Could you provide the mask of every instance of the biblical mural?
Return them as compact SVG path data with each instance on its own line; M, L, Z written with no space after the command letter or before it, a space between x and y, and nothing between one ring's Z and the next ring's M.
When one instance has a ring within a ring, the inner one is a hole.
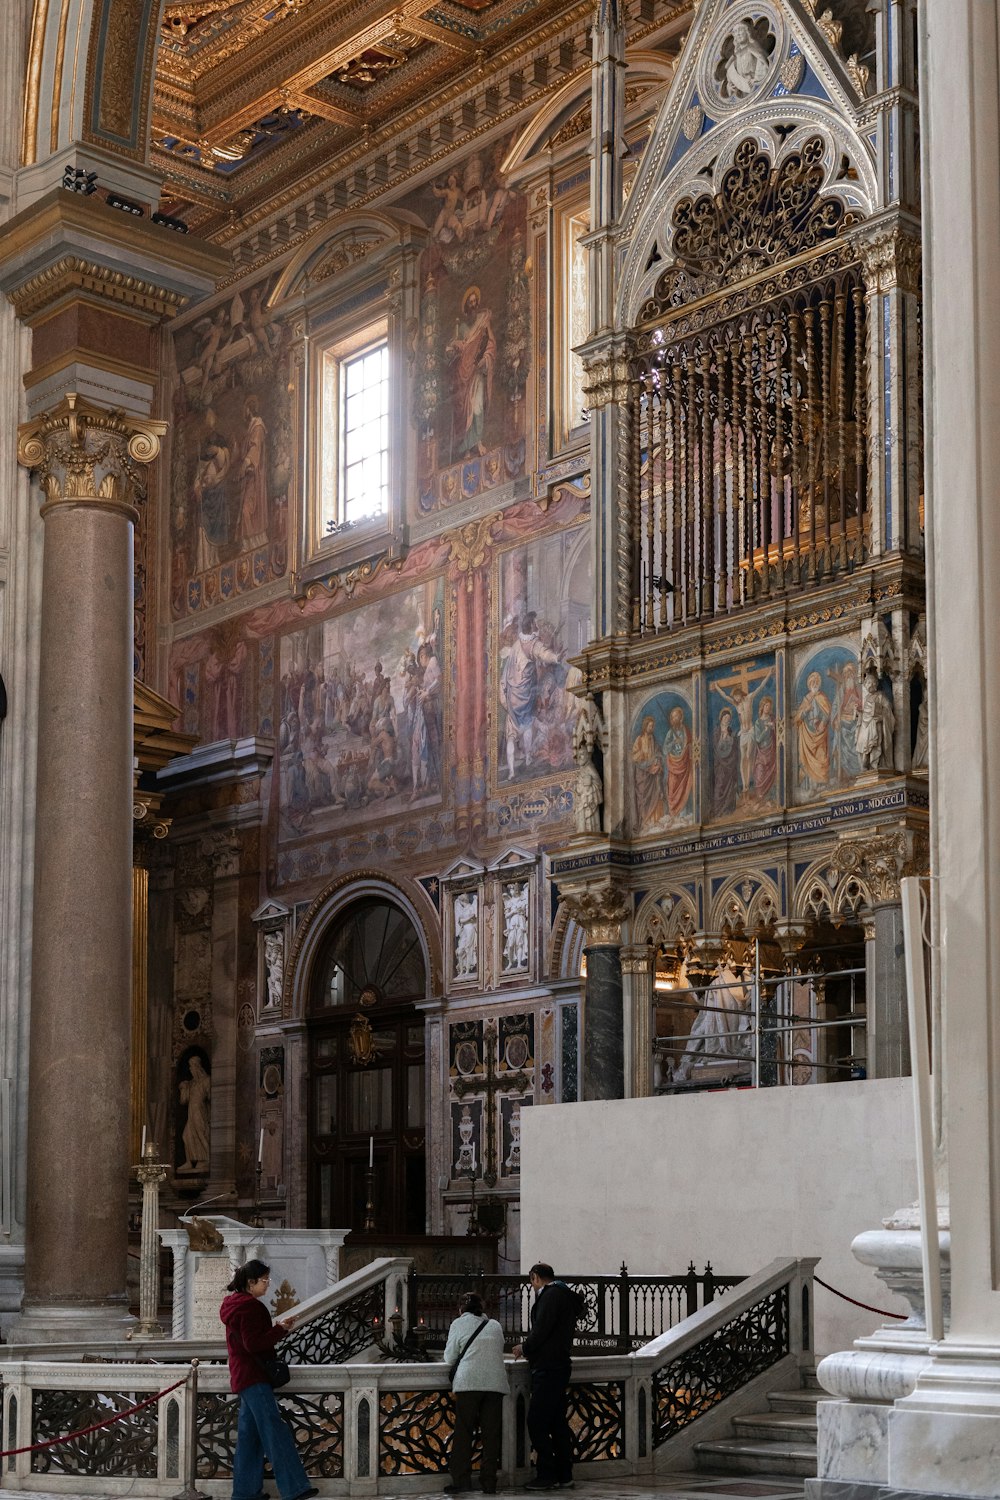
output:
M856 652L847 645L831 645L814 652L801 661L796 673L792 718L792 733L794 741L794 802L808 801L820 794L850 784L860 773L863 767L857 743L863 716L862 692Z
M287 326L273 319L266 306L267 282L236 294L177 333L173 346L178 372L173 405L171 464L171 603L175 619L247 592L285 573L287 504L292 462Z
M706 707L708 754L704 821L715 821L760 814L781 802L780 751L781 727L775 658L769 655L713 670L706 677Z
M525 251L526 218L524 198L507 190L499 170L508 142L477 150L405 201L405 206L424 217L432 239L422 258L419 319L411 332L412 418L418 434L418 496L421 510L427 511L487 492L521 475L525 462L525 392L530 364L530 264Z
M696 808L694 719L689 695L676 689L660 691L646 701L633 721L630 758L632 786L633 831L636 836L673 831L695 822Z
M499 555L499 637L494 658L495 692L498 705L497 782L508 785L566 769L573 764L573 729L579 705L570 688L581 676L566 660L579 652L590 637L590 540L586 528L574 527L526 543Z
M443 582L440 577L285 636L280 645L278 696L280 801L280 836L287 839L344 825L345 819L383 818L390 812L440 801L443 781Z

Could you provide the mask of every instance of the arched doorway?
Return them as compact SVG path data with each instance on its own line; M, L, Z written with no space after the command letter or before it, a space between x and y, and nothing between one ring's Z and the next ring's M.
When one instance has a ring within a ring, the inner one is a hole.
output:
M374 1164L374 1224L379 1236L423 1233L425 1226L425 1096L424 1019L415 1006L427 993L427 976L420 938L408 914L382 895L364 896L338 912L320 943L309 986L309 1223L321 1227L364 1229L369 1156Z

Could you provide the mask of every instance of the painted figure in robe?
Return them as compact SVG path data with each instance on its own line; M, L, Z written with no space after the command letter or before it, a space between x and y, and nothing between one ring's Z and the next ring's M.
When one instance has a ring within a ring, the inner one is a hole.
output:
M249 551L266 545L268 537L267 472L267 436L265 424L260 415L258 398L251 393L244 404L244 419L246 427L242 443L240 459L241 508L240 515L240 534L243 547Z
M732 695L726 693L719 683L713 682L710 687L735 711L739 725L739 769L741 791L746 792L750 791L754 750L754 701L769 679L765 678L749 693L739 686L734 687Z
M544 645L537 630L537 616L533 610L522 616L518 632L506 653L500 676L500 699L506 715L506 753L509 779L515 776L515 751L520 748L525 766L531 765L535 744L540 684L545 667L562 667L559 653Z
M677 819L684 814L694 787L694 770L692 734L685 720L684 711L678 704L669 711L668 728L664 741L664 752L666 763L666 782L667 810L670 818Z
M640 833L656 825L661 821L664 811L664 763L654 734L654 718L648 714L643 720L640 732L633 742L631 752L635 801L636 831Z
M492 313L481 306L481 295L478 286L469 286L462 300L462 318L456 321L455 335L446 347L445 354L451 365L454 391L454 428L453 459L485 453L483 439L487 412L492 400L493 380L497 348L492 326Z
M832 710L832 771L835 778L843 782L855 778L862 768L857 751L858 726L862 710L862 700L855 663L849 660L841 667L831 666L828 671L837 683Z
M809 673L806 684L807 690L795 711L794 718L797 734L800 783L809 790L818 790L827 786L830 779L830 762L829 729L831 717L831 703L822 689L821 672L813 670Z
M753 749L752 778L754 797L762 802L768 799L775 785L777 776L777 741L774 711L774 698L766 694L760 701L757 718L753 731Z
M229 440L217 429L215 414L210 408L205 414L206 430L200 449L192 489L198 520L198 538L195 572L205 572L216 566L220 560L219 548L229 543L228 501L226 481L230 471L232 455Z
M733 733L733 710L725 707L720 714L714 741L712 765L713 775L713 816L718 817L730 815L736 810L738 791L738 747L736 738Z

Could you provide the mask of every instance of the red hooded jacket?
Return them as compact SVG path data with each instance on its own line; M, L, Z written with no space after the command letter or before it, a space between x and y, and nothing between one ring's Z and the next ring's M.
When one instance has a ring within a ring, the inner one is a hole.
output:
M270 1356L286 1332L275 1326L263 1301L247 1292L235 1292L225 1296L220 1309L220 1317L226 1328L226 1338L232 1391L237 1394L255 1384L265 1383L265 1375L255 1355Z

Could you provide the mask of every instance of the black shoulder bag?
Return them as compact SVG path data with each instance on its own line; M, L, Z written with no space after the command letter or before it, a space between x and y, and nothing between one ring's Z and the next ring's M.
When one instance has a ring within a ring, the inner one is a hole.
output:
M453 1385L455 1376L464 1357L475 1340L486 1325L489 1320L486 1316L473 1332L461 1350L457 1358L449 1367L449 1382Z
M286 1360L277 1355L263 1356L255 1356L263 1372L267 1381L271 1387L277 1389L287 1384L291 1378L289 1365Z

